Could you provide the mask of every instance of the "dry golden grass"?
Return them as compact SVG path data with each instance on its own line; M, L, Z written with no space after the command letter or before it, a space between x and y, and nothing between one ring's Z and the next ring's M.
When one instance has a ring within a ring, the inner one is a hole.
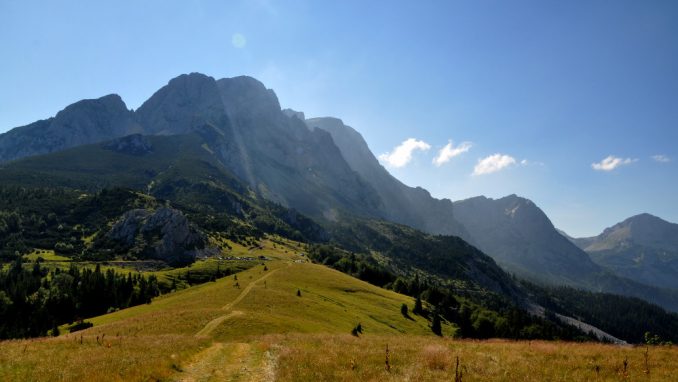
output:
M644 347L626 347L589 343L506 341L500 340L478 341L464 341L418 336L374 336L368 335L358 338L347 335L296 335L271 336L261 339L266 343L277 344L277 381L454 381L457 356L460 361L460 370L465 381L678 381L678 348L652 347L649 351L649 373L645 372ZM387 344L390 352L390 372L385 371L385 351ZM624 360L628 361L624 372Z
M84 335L81 345L79 334L75 333L57 338L52 338L16 341L5 341L0 343L0 380L5 381L135 381L166 380L176 373L189 360L190 356L209 344L209 339L183 335L131 336L122 336L107 335L98 341L94 333Z

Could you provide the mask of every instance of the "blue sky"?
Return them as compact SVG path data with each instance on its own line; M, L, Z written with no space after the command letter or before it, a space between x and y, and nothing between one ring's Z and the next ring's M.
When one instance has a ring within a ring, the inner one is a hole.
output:
M577 236L598 234L603 228L632 215L645 211L678 223L678 2L672 1L294 1L189 1L41 2L0 0L0 131L52 116L71 102L117 92L134 109L170 79L182 73L197 71L219 78L246 74L256 77L275 90L283 106L301 110L309 116L337 116L358 130L392 173L407 184L424 186L435 196L456 200L482 194L495 198L514 193L534 200L559 228ZM410 138L420 150L413 150L410 161L400 167L389 164L396 147ZM451 139L448 161L438 166L432 162Z

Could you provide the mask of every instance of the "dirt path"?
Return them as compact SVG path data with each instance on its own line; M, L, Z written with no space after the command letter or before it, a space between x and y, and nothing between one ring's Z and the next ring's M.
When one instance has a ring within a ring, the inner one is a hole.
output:
M218 317L207 323L200 331L195 334L195 336L206 336L210 334L214 329L224 321L232 317L237 316L243 315L244 313L240 311L234 311L226 315Z
M261 277L249 283L247 287L240 293L237 298L228 304L222 307L222 310L229 310L230 308L244 299L251 290L255 285L257 283L264 280L269 277L276 272L280 270L280 268L273 270L268 272Z
M204 336L208 335L217 327L224 321L228 319L237 316L245 314L240 311L233 311L231 313L217 317L209 322L199 331L194 336ZM259 278L250 282L246 288L240 293L236 299L221 308L223 310L229 310L235 305L244 299L258 282L262 281L269 277L281 268L270 271L266 273L266 274Z
M183 382L224 381L257 381L273 381L274 376L270 371L270 360L267 353L262 354L248 343L216 343L198 354L195 361L186 367L176 380Z
M216 343L196 355L193 362L184 368L176 380L184 382L215 381L274 381L275 360L269 352L262 352L253 347L248 343ZM207 323L195 336L208 336L222 323L232 317L244 315L244 312L236 310L216 318ZM281 268L269 272L255 280L251 281L245 289L231 302L220 309L227 311L244 299L254 287L258 283L269 277Z

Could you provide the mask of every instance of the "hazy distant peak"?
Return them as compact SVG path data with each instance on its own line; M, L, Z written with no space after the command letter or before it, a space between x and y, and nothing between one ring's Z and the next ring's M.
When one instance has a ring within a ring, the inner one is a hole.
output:
M283 109L282 112L289 117L294 117L302 121L305 121L305 116L304 112L297 111L289 108L285 108L287 109Z
M579 245L584 247L588 251L597 251L610 250L624 248L629 248L634 245L663 250L678 251L678 224L671 223L648 213L643 213L628 218L623 221L605 229L601 234L595 237L583 239L577 239Z
M670 224L670 223L658 217L648 213L640 213L642 214L635 215L626 219L623 223L645 223L666 224Z
M373 156L366 142L360 133L348 125L345 125L341 119L334 117L316 117L307 119L306 123L309 128L318 128L331 133L336 142L338 140L344 140L348 141L353 145L363 151L369 151L369 155L367 157Z
M340 118L328 116L324 117L319 117L309 118L308 121L309 124L313 124L315 123L322 124L327 126L342 127L347 127Z

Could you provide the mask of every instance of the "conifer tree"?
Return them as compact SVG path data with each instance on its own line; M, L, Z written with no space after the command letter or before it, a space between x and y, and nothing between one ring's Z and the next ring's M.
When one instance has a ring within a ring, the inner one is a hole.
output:
M413 313L415 314L420 315L423 313L423 308L421 298L418 296L416 299L415 304L413 309Z

